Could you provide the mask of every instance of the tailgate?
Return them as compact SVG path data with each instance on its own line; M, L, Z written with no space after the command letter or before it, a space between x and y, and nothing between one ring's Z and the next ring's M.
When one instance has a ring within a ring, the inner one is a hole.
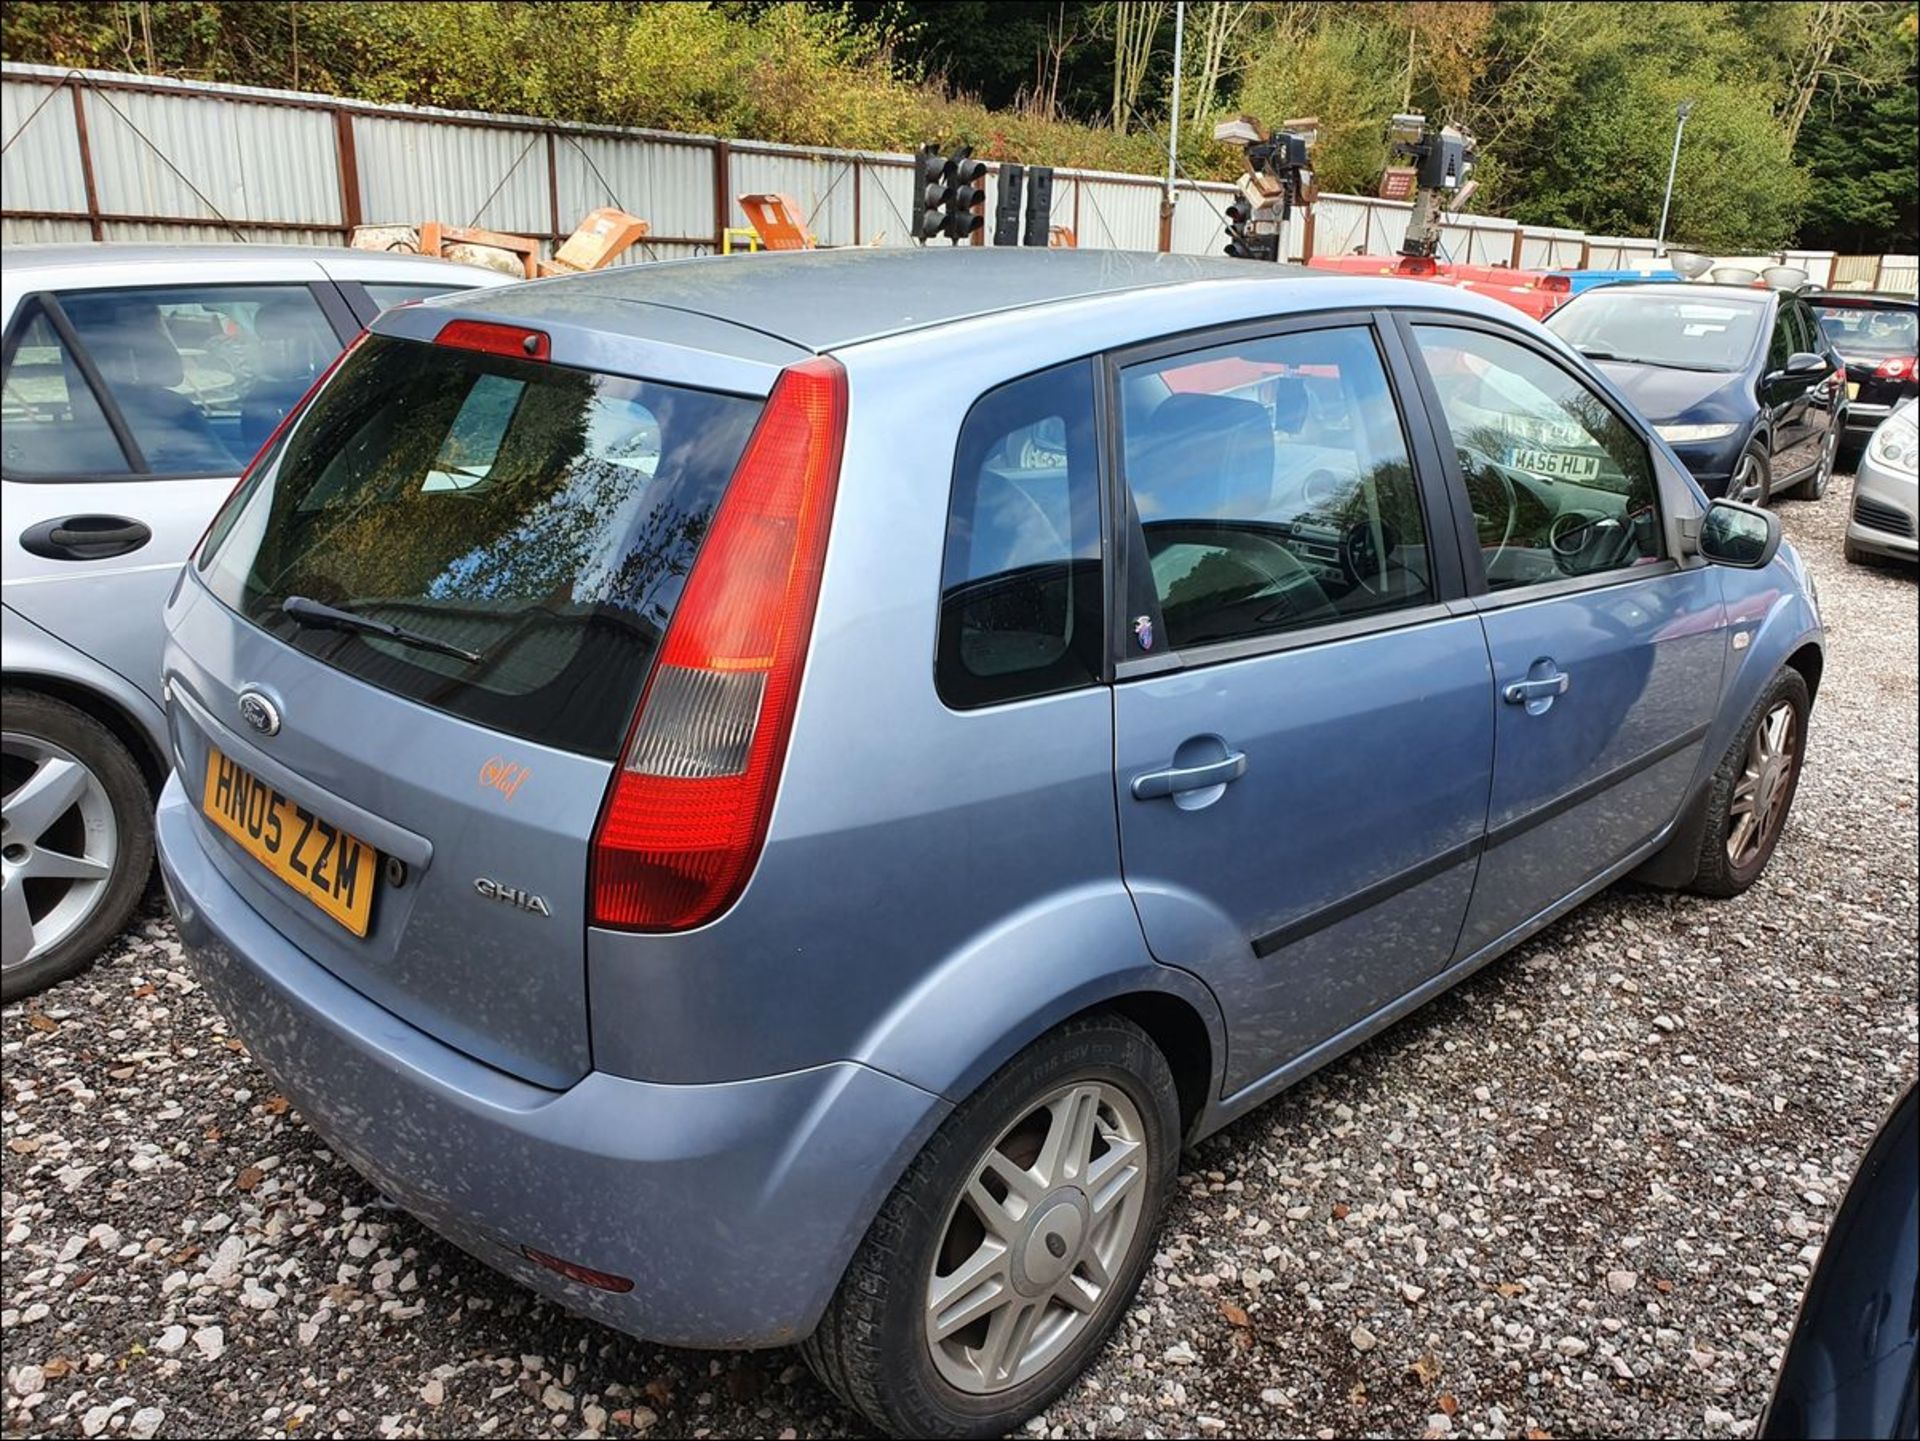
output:
M170 607L166 672L176 765L200 813L203 845L252 906L324 967L406 1021L471 1055L541 1085L563 1087L589 1070L585 953L590 842L614 763L681 587L762 405L759 400L601 374L500 354L375 336L357 348L223 510Z

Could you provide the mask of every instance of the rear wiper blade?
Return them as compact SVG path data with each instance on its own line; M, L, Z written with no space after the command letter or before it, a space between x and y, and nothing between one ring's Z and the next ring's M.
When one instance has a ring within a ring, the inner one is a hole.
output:
M484 658L479 654L427 635L390 623L376 620L299 595L285 597L281 606L282 612L304 628L333 629L380 636L400 643L446 655L471 663L478 663Z

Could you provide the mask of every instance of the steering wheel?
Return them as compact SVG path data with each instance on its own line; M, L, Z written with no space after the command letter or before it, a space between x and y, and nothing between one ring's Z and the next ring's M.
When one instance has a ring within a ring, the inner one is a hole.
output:
M1584 575L1611 568L1619 564L1633 543L1633 527L1624 519L1593 511L1569 510L1556 515L1548 526L1548 542L1557 568L1567 575Z
M1499 481L1504 520L1498 527L1500 531L1498 539L1490 543L1489 539L1495 526L1488 523L1494 517L1483 512L1478 502L1473 505L1477 535L1482 548L1487 572L1491 574L1497 561L1502 557L1512 541L1519 517L1519 498L1514 482L1503 467L1484 454L1463 446L1458 452L1463 477L1468 483L1470 500L1474 500L1472 485L1490 475Z
M1392 557L1399 540L1392 527L1383 521L1379 523L1377 544L1374 524L1360 520L1348 527L1342 536L1339 549L1340 564L1349 584L1377 598L1381 593L1379 586L1384 584L1384 573L1393 562Z

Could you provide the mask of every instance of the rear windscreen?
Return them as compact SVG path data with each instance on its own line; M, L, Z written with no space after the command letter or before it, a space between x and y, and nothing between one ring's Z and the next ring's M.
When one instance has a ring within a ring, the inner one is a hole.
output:
M621 747L645 674L763 402L383 337L368 337L303 415L273 462L258 466L247 490L223 509L202 556L203 579L226 604L274 636L361 680L481 725L561 748L610 759ZM472 659L397 639L296 623L283 608L290 597L304 598L467 653Z

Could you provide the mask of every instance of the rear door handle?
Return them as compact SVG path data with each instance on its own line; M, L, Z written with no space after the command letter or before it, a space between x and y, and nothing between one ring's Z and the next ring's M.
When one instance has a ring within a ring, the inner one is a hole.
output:
M1131 782L1131 792L1136 799L1149 800L1226 784L1240 778L1247 771L1247 756L1242 752L1231 752L1223 759L1200 766L1170 769L1137 775Z
M115 557L141 548L152 538L149 525L127 517L92 514L71 516L38 523L21 534L20 543L28 552L44 558L62 560L95 560Z
M1504 698L1508 704L1523 705L1535 701L1550 700L1567 692L1570 687L1570 677L1564 673L1556 673L1547 677L1514 682L1505 687Z

